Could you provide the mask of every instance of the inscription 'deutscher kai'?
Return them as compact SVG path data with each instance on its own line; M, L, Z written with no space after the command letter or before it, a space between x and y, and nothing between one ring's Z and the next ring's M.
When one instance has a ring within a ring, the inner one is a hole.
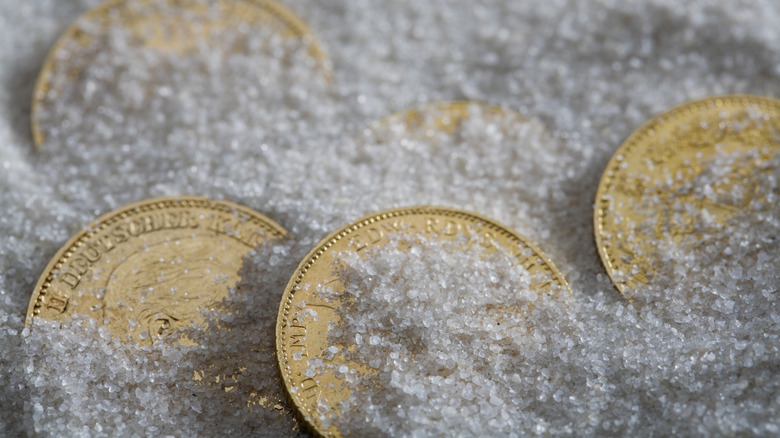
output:
M187 210L155 212L128 218L108 228L78 250L59 273L58 280L72 290L78 286L84 274L107 253L124 243L147 234L165 230L206 229L216 234L222 234L237 240L247 246L253 248L266 238L266 232L253 221L239 216L215 213L206 215Z

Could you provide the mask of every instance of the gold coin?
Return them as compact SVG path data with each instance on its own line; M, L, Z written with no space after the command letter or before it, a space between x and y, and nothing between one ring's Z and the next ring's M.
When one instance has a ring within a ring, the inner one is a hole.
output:
M39 146L46 140L40 126L41 114L48 112L67 87L71 87L80 80L83 71L98 54L111 28L120 27L128 31L134 44L167 52L187 54L198 49L198 41L208 40L209 36L220 30L238 28L245 26L272 28L273 33L287 39L297 38L306 44L308 54L316 60L326 78L330 81L331 73L330 65L322 49L306 25L288 9L272 0L109 0L86 12L61 35L47 56L37 80L33 95L31 120L34 145ZM66 82L54 83L55 73L66 74Z
M445 101L430 104L397 112L377 122L375 126L392 128L393 126L400 125L407 131L406 133L422 139L442 134L447 135L452 135L462 128L464 122L472 118L478 117L487 122L495 122L509 117L519 122L526 122L524 118L518 114L507 110L501 107L476 101Z
M697 218L705 214L714 222L724 224L737 213L749 211L751 202L759 196L755 184L756 163L765 162L780 152L780 101L766 97L735 95L709 98L686 103L657 116L632 133L611 158L599 184L595 202L594 223L595 238L601 259L616 287L624 295L652 281L660 263L654 251L659 242L666 240L677 242L687 238L702 239L706 237L696 225ZM733 159L716 183L703 185L697 181L711 173L712 163L720 157L740 155L753 154L753 159Z
M317 357L328 349L328 328L339 321L337 309L345 287L334 255L346 250L357 252L387 244L390 236L396 233L419 233L443 239L453 239L465 231L473 231L487 242L482 249L487 253L499 246L508 250L531 275L544 274L545 281L535 281L532 289L542 295L551 295L564 288L571 293L565 280L556 267L538 248L507 228L491 220L475 214L448 208L423 206L388 210L367 216L328 235L302 261L287 286L281 301L276 330L277 358L287 394L303 420L313 431L322 436L342 436L335 425L324 427L318 409L324 403L332 408L349 396L349 391L335 374L327 372L307 377L307 361L300 359ZM325 302L317 295L315 286L332 288L335 301ZM302 317L305 312L316 312L316 319ZM349 364L354 367L369 371L366 364Z
M273 221L250 209L227 201L215 201L199 197L179 197L151 199L130 205L102 216L72 238L56 253L37 283L27 311L26 326L38 319L65 321L77 314L88 316L107 326L109 332L127 342L150 345L154 340L171 335L180 329L204 323L203 312L225 297L240 279L239 273L244 255L262 242L283 237L287 232Z

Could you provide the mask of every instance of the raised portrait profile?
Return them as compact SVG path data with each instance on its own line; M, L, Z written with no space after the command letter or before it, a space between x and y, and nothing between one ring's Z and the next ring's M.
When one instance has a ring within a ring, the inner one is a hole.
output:
M160 243L149 247L128 257L110 273L103 301L103 316L109 325L131 334L135 341L151 343L155 340L172 334L180 329L204 322L203 312L210 306L227 296L230 289L235 286L239 279L238 271L241 266L243 251L237 251L227 242L216 237L210 239L199 236Z

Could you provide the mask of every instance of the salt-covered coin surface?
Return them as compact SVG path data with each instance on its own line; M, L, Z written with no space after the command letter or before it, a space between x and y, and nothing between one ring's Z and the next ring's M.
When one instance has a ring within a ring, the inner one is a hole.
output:
M115 377L93 385L91 389L121 395L123 409L131 409L132 399L153 410L184 396L181 412L196 411L208 422L207 416L216 414L222 423L234 416L233 425L223 430L243 434L260 431L271 436L300 436L303 432L286 402L279 380L267 378L275 373L272 335L278 299L259 284L253 287L264 291L252 297L236 290L247 286L242 277L248 273L256 282L258 266L244 267L244 258L265 259L265 265L279 264L278 253L290 244L284 229L260 213L234 203L197 197L148 199L104 215L66 243L42 274L30 303L27 318L26 336L47 339L29 357L28 371L36 374L41 386L51 378L69 387L76 365L58 357L64 349L78 349L84 367L95 369L106 366ZM145 394L144 386L156 382L165 382L166 396ZM174 413L163 410L157 414L163 419ZM202 403L215 403L217 408L203 409ZM83 385L69 392L87 391ZM165 429L179 430L175 423Z
M739 214L757 214L777 196L760 181L762 177L773 178L773 167L769 165L780 155L780 100L754 96L720 96L687 103L661 114L635 131L614 154L604 173L597 192L594 226L599 253L609 275L621 293L633 295L638 287L654 280L665 256L657 248L667 242L677 245L708 239Z
M294 51L298 50L306 53L326 77L330 77L330 67L321 48L304 23L285 7L272 0L168 0L162 1L140 0L109 0L86 13L65 31L51 50L41 70L34 92L31 118L34 143L39 147L53 134L59 133L62 124L78 124L87 120L71 120L67 111L84 106L84 116L90 116L89 111L100 99L105 106L107 96L99 96L109 82L132 79L134 74L111 65L111 54L126 57L130 70L135 56L140 66L152 59L163 65L194 58L229 61L232 55L266 55L264 60L274 63L282 50L287 52L285 63L295 62ZM161 99L175 102L178 94L176 86L155 81L155 72L138 72L147 82L145 89L122 91L145 95L159 94ZM256 69L269 69L268 62L258 62ZM123 114L117 113L117 123L121 123ZM133 87L130 80L124 87ZM111 111L109 106L100 111Z
M537 342L535 324L550 324L550 311L571 301L571 292L559 271L538 248L507 228L481 216L449 208L433 207L410 207L371 214L330 234L308 253L292 277L283 296L276 327L278 360L286 390L305 422L323 436L346 436L432 434L445 433L453 418L474 415L468 434L499 434L512 429L511 413L519 399L522 382L517 370L523 367L524 350Z
M203 323L203 312L228 295L229 290L239 282L242 259L248 252L266 240L283 238L287 232L272 220L248 208L226 201L214 201L199 197L180 197L151 199L130 205L102 216L68 241L56 254L39 279L28 307L26 325L33 324L36 319L66 321L77 315L85 315L105 325L114 336L133 343L150 344L155 340L172 335L178 330Z
M462 135L461 131L466 128L463 123L470 119L477 119L487 124L506 124L514 122L528 122L517 114L500 107L475 101L454 101L450 102L438 102L397 112L375 123L374 130L381 134L383 128L398 131L399 127L403 127L403 133L408 138L423 139L438 136L445 136ZM494 125L493 130L499 129Z

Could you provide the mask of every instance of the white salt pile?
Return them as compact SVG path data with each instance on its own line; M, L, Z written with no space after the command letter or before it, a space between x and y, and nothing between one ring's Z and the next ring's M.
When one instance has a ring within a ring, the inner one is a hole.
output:
M227 430L236 435L282 430L290 419L245 424L231 392L203 390L183 401L200 361L231 356L244 337L261 337L259 317L256 334L238 327L202 350L131 353L101 338L99 330L47 330L22 336L24 313L35 281L52 255L68 237L99 214L153 196L193 194L236 201L264 213L288 230L303 250L280 253L271 270L268 252L248 259L240 295L249 309L266 308L273 319L277 298L297 262L324 234L369 212L402 205L437 204L479 212L508 225L540 245L561 270L575 292L577 337L562 331L548 342L572 347L545 367L522 369L535 399L527 400L517 433L601 435L777 435L780 431L780 330L777 317L777 202L767 202L758 213L737 216L698 251L659 246L678 272L629 303L611 286L592 242L592 203L605 164L623 138L651 116L683 101L729 91L778 96L780 7L772 0L739 1L715 5L704 1L652 0L640 3L606 0L526 2L414 1L382 2L292 0L287 4L308 23L334 63L332 85L312 74L313 65L294 62L289 70L273 50L233 54L212 45L203 49L208 56L160 58L151 48L129 47L120 52L99 53L103 63L94 67L92 101L74 93L71 107L61 107L64 124L36 151L29 133L29 109L34 81L46 53L60 32L95 1L62 0L0 1L0 350L0 435L150 435L215 436ZM371 121L416 104L465 98L486 101L517 110L536 127L524 130L476 120L461 138L428 142L406 139L402 128L390 137L362 132ZM234 375L239 363L220 359L211 375ZM277 370L258 365L250 382L277 378ZM39 379L43 358L51 369L69 370ZM34 355L53 345L63 346L56 356ZM280 86L262 87L267 75ZM763 176L776 182L776 169Z

